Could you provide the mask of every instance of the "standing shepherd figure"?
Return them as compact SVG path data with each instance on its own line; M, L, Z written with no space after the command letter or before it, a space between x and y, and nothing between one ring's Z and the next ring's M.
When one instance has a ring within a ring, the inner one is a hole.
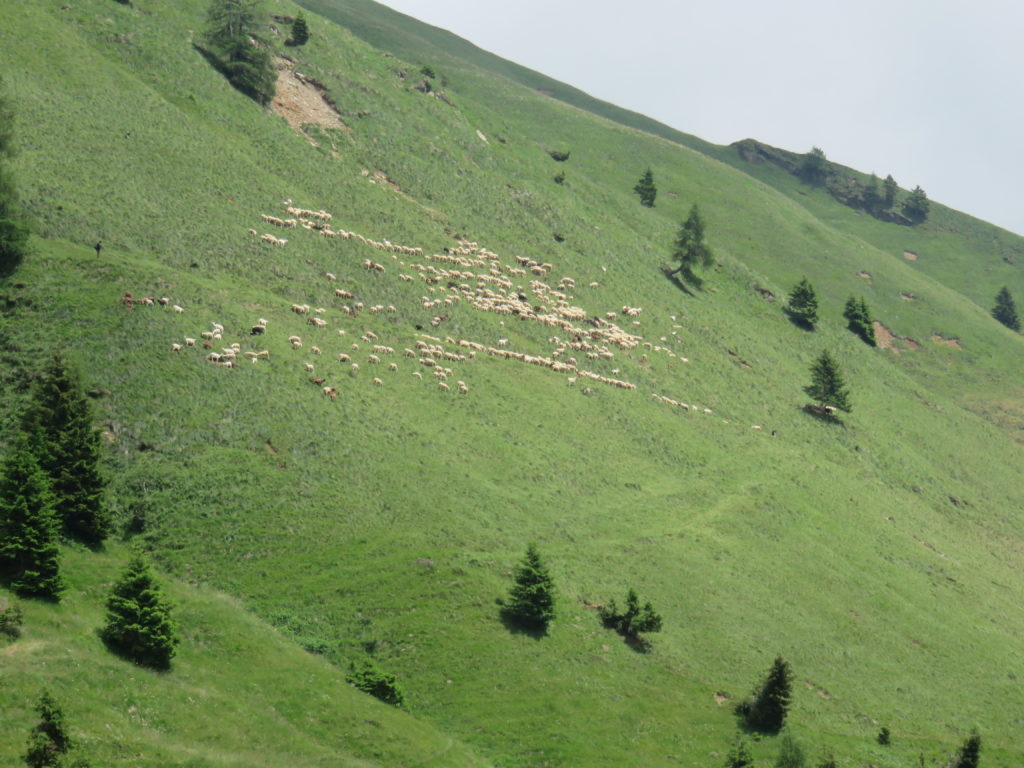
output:
M102 242L98 240L94 246L94 250L95 248L97 258L99 258L102 248Z

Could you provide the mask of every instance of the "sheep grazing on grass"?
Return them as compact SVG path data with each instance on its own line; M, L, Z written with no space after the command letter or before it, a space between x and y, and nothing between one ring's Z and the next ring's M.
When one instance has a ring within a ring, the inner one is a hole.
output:
M457 386L459 393L465 394L469 392L468 386L464 382L460 380L461 381L457 381Z
M398 371L398 367L396 363L390 363L388 367L389 371L395 372Z
M317 355L321 355L322 353L320 348L316 346L312 346L310 350L312 354Z
M258 324L251 327L250 331L250 335L263 335L266 331L266 326L262 324Z
M351 362L351 359L349 355L344 353L340 353L338 357L339 361L344 363Z
M422 373L418 371L413 371L412 376L422 380Z
M184 338L186 346L195 346L196 342L196 338L186 337Z
M372 382L374 386L383 386L383 381L379 378L374 377L373 382Z
M305 370L308 372L314 372L314 365L310 363L306 363L305 366Z
M324 274L327 280L332 281L336 281L337 279L336 275L332 273L329 272Z
M171 347L172 351L177 352L182 350L183 346L182 344L178 343L172 343Z
M179 305L176 304L172 306L172 310L176 313L182 313L185 311L184 308Z
M337 391L334 387L330 386L324 386L323 389L324 394L332 400L336 399L337 395Z
M443 381L438 382L438 388L440 391L449 392L450 390L450 386Z

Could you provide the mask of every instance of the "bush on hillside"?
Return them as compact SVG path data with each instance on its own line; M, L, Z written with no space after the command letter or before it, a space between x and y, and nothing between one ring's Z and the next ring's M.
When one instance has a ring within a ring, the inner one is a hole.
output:
M549 155L557 162L564 162L568 160L570 156L570 151L549 150Z
M997 294L995 305L991 313L993 318L1014 331L1020 331L1021 327L1014 301L1007 287L1003 286Z
M395 675L382 671L370 660L365 660L358 668L353 662L345 679L357 689L370 694L382 701L397 707L404 707L404 694L397 684Z
M308 42L309 36L308 25L303 15L299 13L292 23L290 39L286 41L286 45L293 46L301 46Z
M981 740L978 732L975 729L971 734L964 742L956 756L950 764L950 768L978 768L980 757L980 752Z
M266 40L259 33L261 12L258 0L212 0L208 13L207 30L204 39L207 49L201 49L209 61L226 77L233 87L262 105L269 104L275 95L276 85L276 73Z
M650 207L654 207L657 191L653 178L653 172L649 167L636 184L633 189L638 195L643 206Z
M20 637L23 620L23 613L19 603L13 603L0 610L0 635L4 635L12 639L16 639Z
M170 608L144 559L138 554L129 563L118 582L114 586L106 602L107 616L100 635L112 650L138 664L158 669L168 669L179 640L171 616Z
M829 166L826 156L823 150L818 147L813 147L812 150L804 155L799 168L797 175L807 183L817 186L824 184L828 172Z
M803 750L799 743L787 732L782 735L779 745L779 750L775 764L775 768L804 768L806 762Z
M726 757L723 768L752 768L753 764L753 760L745 742L741 735L737 734L733 745Z
M767 733L776 733L782 730L787 716L791 698L791 683L792 673L789 665L780 655L775 660L764 680L751 697L737 705L736 712L752 730Z
M852 296L847 300L844 310L844 317L848 322L848 329L860 337L863 341L871 346L878 346L871 314L866 301L862 296L859 300Z
M63 711L48 692L44 690L34 708L40 717L39 721L30 731L27 750L24 759L28 768L49 768L63 765L63 756L72 748L73 744L66 727Z
M901 208L904 215L911 221L916 224L920 223L926 220L930 209L930 203L925 192L920 186L916 186L902 204Z
M625 608L620 612L614 600L601 608L600 617L604 625L608 628L614 629L620 634L633 642L643 646L647 646L647 641L641 637L641 633L656 632L662 629L662 618L653 608L651 603L647 602L641 606L637 593L631 587L627 593Z

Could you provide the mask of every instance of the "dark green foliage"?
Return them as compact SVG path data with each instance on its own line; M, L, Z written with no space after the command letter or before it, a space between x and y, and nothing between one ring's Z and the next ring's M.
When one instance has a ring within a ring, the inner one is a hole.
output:
M549 155L557 162L564 162L568 160L571 152L567 151L549 150Z
M18 603L12 603L2 610L0 610L0 635L4 635L12 639L17 639L20 635L23 622L23 615L21 607Z
M634 191L639 195L641 204L647 207L654 207L657 193L653 178L653 173L649 167L634 187Z
M27 597L37 597L56 600L65 587L60 572L57 523L54 511L54 502L47 476L39 466L35 453L27 437L23 435L13 447L5 463L0 481L0 575L17 594Z
M107 613L105 625L101 631L101 636L110 648L121 655L141 665L161 669L168 668L178 642L170 608L144 559L138 555L132 558L120 579L114 586L106 602Z
M789 733L784 733L781 738L779 745L779 751L774 768L804 768L806 762L804 753L800 745Z
M994 318L1007 327L1015 331L1020 331L1021 327L1014 301L1007 287L1003 286L997 294L995 305L991 313Z
M884 181L883 203L885 209L890 209L894 206L896 194L898 190L898 184L890 173Z
M930 204L925 191L917 185L902 204L902 210L905 216L915 223L920 223L926 220L929 212Z
M971 734L964 742L951 764L951 768L978 768L980 757L980 751L981 741L979 733L975 730Z
M837 409L846 412L851 412L848 393L837 363L827 350L823 350L821 354L811 367L812 383L804 388L805 393L812 398L820 410Z
M566 176L565 171L561 171L552 178L558 184L563 184L565 180Z
M38 461L51 479L57 517L68 535L93 546L98 545L108 536L111 526L110 514L104 502L105 481L100 472L101 447L99 435L93 427L93 413L76 372L69 365L59 351L53 355L36 388L33 405L26 416L26 428L38 436Z
M806 278L802 278L798 284L791 290L788 303L784 310L796 321L812 328L817 321L817 301L814 289Z
M545 629L555 616L554 603L555 592L552 577L540 558L535 545L530 543L523 560L516 569L514 575L515 583L505 604L503 613L506 618L514 623L537 629Z
M705 224L696 202L692 207L688 217L679 230L675 243L676 248L671 257L680 264L672 273L687 271L698 265L707 267L714 263L714 254L704 241Z
M782 729L787 715L791 697L791 668L779 655L775 660L764 681L750 699L740 703L737 707L737 712L751 729L766 733L777 733Z
M817 186L824 184L828 170L828 162L824 152L819 147L813 147L811 151L804 155L799 169L797 175L802 179L808 183Z
M889 728L883 726L880 730L876 738L878 743L881 745L889 745L891 742L891 734Z
M264 106L274 98L276 85L276 74L268 45L259 32L260 22L259 0L212 0L208 14L205 42L208 48L207 55L236 89Z
M292 46L302 46L308 41L309 37L308 25L302 13L299 13L292 24L290 39L285 44Z
M879 183L876 175L873 172L868 183L864 188L863 193L863 205L866 210L873 214L877 212L881 206L882 198L879 189Z
M737 735L733 745L726 757L724 768L751 768L753 765L753 760L741 735Z
M432 79L436 79L436 74L433 68L429 65L424 65L420 71L425 77Z
M877 342L874 327L869 309L864 298L858 299L852 296L847 300L844 310L844 317L848 322L848 329L859 336L863 341L871 346L877 346Z
M640 633L661 631L662 625L662 618L653 608L649 601L641 607L637 593L633 589L629 589L627 594L625 610L620 613L614 600L601 608L600 616L605 626L614 629L624 636L637 639Z
M18 197L11 170L7 162L13 154L14 111L10 102L4 94L2 80L0 80L0 278L8 275L18 266L26 252L29 231L21 217Z
M350 669L345 679L357 689L370 694L382 701L397 707L402 707L404 703L404 693L397 685L395 675L380 670L371 660L366 660L358 668L354 663L350 664Z
M30 768L47 768L61 765L63 756L71 749L72 743L66 728L63 712L47 691L44 691L34 708L40 716L40 720L30 731L25 761Z

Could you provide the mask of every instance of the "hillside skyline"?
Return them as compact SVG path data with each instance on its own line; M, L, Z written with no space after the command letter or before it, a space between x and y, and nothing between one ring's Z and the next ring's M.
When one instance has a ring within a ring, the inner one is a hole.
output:
M459 35L486 50L581 89L595 97L649 116L677 129L723 145L749 137L799 153L820 146L832 161L883 177L890 172L906 190L921 185L932 199L1017 233L1024 232L1024 214L1015 203L1013 161L1005 156L1021 110L1003 97L1013 91L1012 75L1023 64L1012 35L1024 22L1024 10L985 0L966 9L927 5L917 0L894 7L874 0L851 7L826 7L804 0L790 0L768 7L735 1L698 9L652 0L631 4L629 15L617 14L614 6L566 0L550 4L532 0L505 7L479 6L466 0L387 0L388 7Z

